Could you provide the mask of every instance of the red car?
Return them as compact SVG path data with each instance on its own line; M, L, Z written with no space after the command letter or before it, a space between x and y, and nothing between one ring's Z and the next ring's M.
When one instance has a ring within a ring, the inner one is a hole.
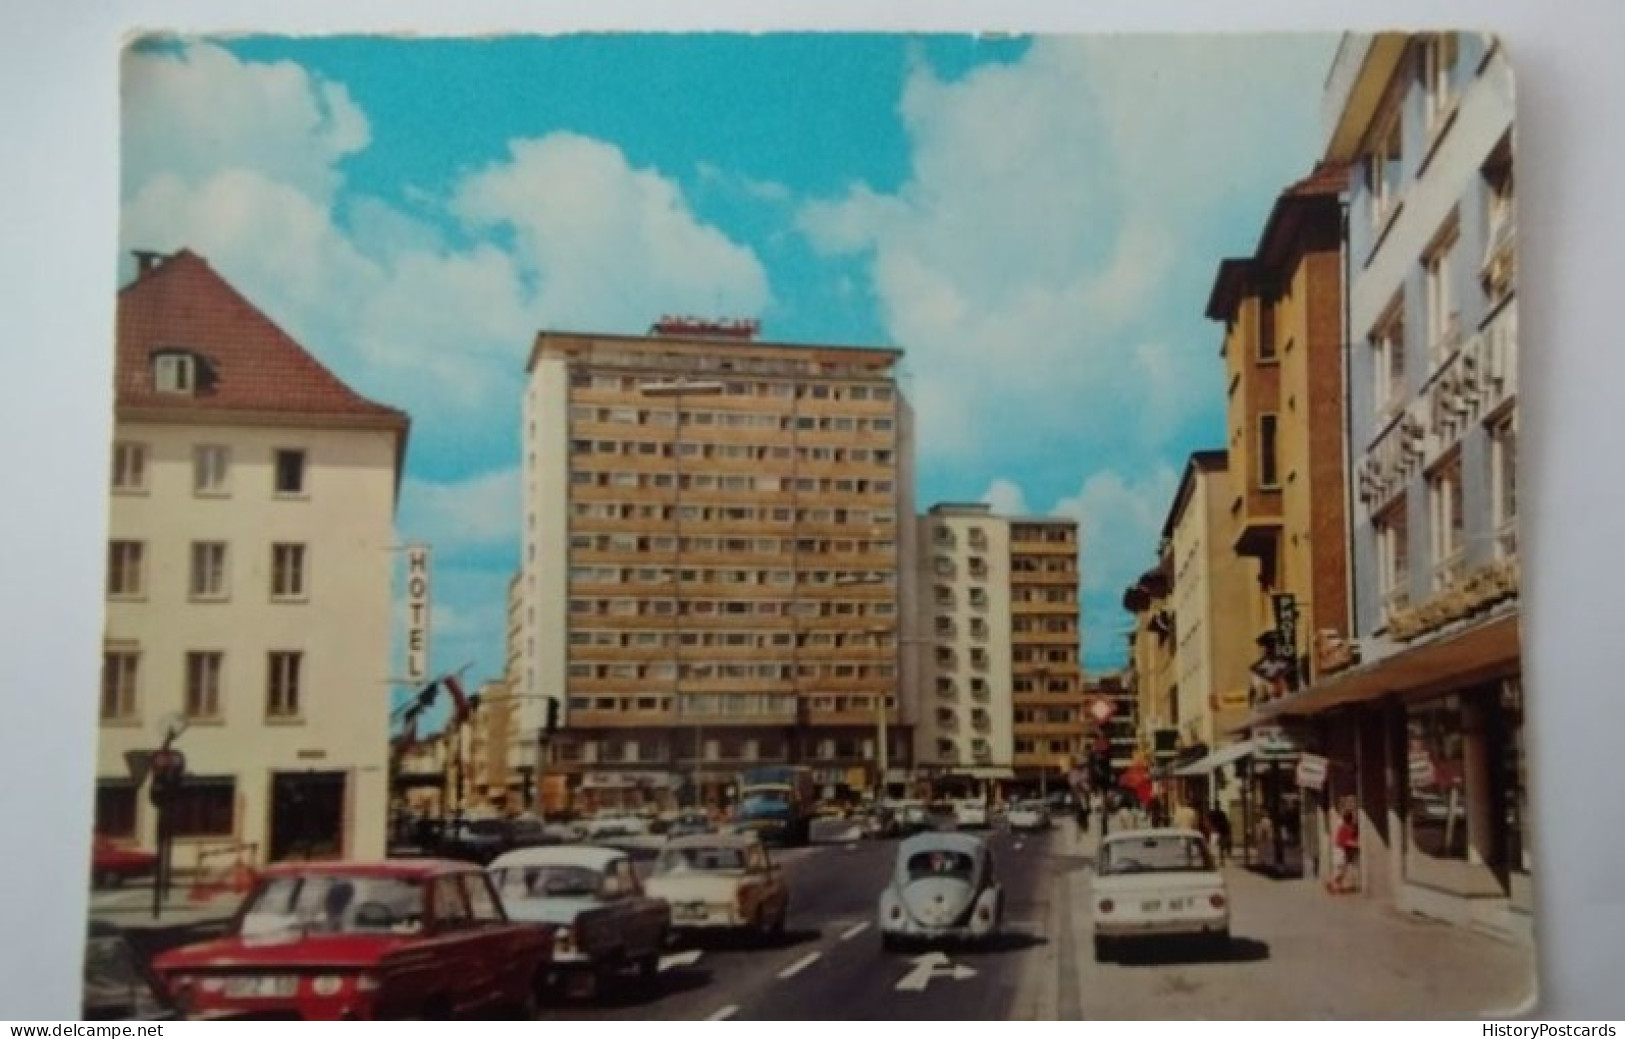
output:
M499 1014L533 1018L539 983L545 982L554 936L552 927L510 921L485 873L471 863L426 859L365 863L289 863L268 867L236 913L225 937L161 953L152 966L186 1017L273 1020L381 1020L461 1018Z
M152 875L156 872L157 853L97 833L93 838L91 878L94 887L116 887L127 879Z

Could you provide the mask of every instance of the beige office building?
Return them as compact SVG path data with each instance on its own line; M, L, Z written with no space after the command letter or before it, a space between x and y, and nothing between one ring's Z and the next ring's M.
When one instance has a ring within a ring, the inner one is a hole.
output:
M916 638L902 600L913 594L907 561L913 553L911 417L895 383L898 350L761 342L754 324L664 320L643 336L541 332L530 355L523 413L523 533L519 671L515 739L534 740L551 697L562 703L563 730L550 744L547 770L577 807L724 800L742 768L771 763L805 764L833 794L874 788L884 758L899 780L909 765L912 675L901 648Z
M1078 526L1074 519L1021 517L1010 519L1010 557L1011 639L1014 763L1017 781L1028 788L1046 790L1064 782L1067 772L1085 756L1082 693Z

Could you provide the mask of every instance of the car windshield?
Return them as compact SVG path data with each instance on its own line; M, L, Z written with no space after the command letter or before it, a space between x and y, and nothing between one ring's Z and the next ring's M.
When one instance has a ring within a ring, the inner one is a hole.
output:
M741 805L741 811L746 814L759 813L772 813L785 811L789 804L789 796L787 791L765 791L751 793L743 798Z
M503 898L536 898L592 896L600 889L600 873L587 867L568 865L542 865L504 868L493 872L493 877Z
M975 871L975 860L971 855L961 852L945 850L921 851L910 857L907 863L907 872L911 880L929 876L952 876L964 879L973 878Z
M1107 842L1102 850L1099 871L1102 875L1153 872L1213 871L1214 866L1206 843L1198 838L1179 836L1153 836L1131 838Z
M505 830L505 823L500 820L479 820L469 824L468 829L471 834L486 837L499 837L503 835Z
M668 848L661 854L656 871L661 874L683 873L688 872L742 870L745 866L745 858L743 849L731 847L692 847L688 848Z
M415 933L423 928L424 888L417 880L377 876L342 876L310 874L274 877L257 889L246 905L239 932L244 938L293 931L309 934L384 933Z

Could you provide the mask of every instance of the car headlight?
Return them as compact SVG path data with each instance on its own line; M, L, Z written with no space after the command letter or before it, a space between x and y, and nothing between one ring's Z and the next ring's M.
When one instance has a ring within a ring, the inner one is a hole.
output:
M342 990L344 979L338 975L321 975L314 978L311 984L313 994L317 996L328 997L338 994Z

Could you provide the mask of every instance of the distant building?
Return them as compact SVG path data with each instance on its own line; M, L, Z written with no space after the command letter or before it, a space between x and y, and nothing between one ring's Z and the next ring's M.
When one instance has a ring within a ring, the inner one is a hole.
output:
M346 386L190 250L169 256L141 253L138 274L118 298L115 414L95 820L99 832L155 843L156 812L132 781L126 754L156 749L172 716L188 726L173 746L186 755L187 779L168 811L177 868L189 869L209 850L249 846L260 861L297 857L362 857L383 855L389 803L389 711L394 515L409 427L403 412L368 401Z
M852 794L908 779L914 706L901 699L915 685L909 674L912 614L901 604L913 587L912 418L895 382L899 350L758 342L754 324L665 320L644 336L541 332L529 360L522 424L524 514L516 740L536 741L549 698L561 703L564 730L549 741L548 780L562 776L577 806L724 801L741 770L754 764L791 763L808 766L828 793Z

